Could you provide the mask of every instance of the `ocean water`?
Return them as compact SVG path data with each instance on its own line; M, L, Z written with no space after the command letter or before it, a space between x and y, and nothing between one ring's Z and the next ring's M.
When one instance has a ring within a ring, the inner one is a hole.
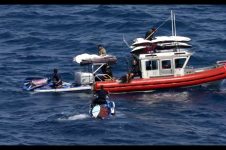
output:
M170 9L176 13L177 35L191 37L192 50L194 54L189 64L195 67L204 67L212 65L219 60L226 60L226 5L0 5L0 12L0 113L0 145L226 145L226 83L224 79L217 88L208 87L163 90L145 93L137 93L110 95L111 100L115 101L116 107L116 116L105 120L95 120L90 118L88 114L89 105L93 95L89 92L79 93L72 92L66 93L29 93L22 90L22 84L25 77L38 76L46 76L50 74L53 68L58 68L64 80L70 82L74 81L74 71L79 71L82 67L72 61L73 57L79 54L86 53L92 54L97 53L96 44L103 44L109 54L115 55L118 59L118 63L113 68L113 74L117 77L124 75L127 69L125 58L130 55L130 50L123 41L123 34L130 45L135 37L143 37L148 29L153 26L157 27L165 21L170 15ZM169 21L160 27L156 35L171 35L171 22Z

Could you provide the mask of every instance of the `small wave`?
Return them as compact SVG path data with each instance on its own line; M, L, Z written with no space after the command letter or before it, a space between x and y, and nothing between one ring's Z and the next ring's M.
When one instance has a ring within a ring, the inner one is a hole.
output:
M126 116L127 115L122 112L117 110L116 113L117 118L125 118Z
M78 114L80 115L76 115L68 117L68 120L79 120L89 118L90 116L86 114Z
M66 121L71 120L69 121L74 120L83 120L90 117L88 114L77 114L79 115L75 115L64 118L59 118L56 120L61 121Z
M226 80L225 79L221 81L219 87L220 94L221 93L226 93Z

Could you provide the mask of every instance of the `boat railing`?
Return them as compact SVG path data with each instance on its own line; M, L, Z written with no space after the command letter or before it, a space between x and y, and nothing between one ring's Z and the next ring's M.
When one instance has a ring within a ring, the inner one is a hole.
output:
M216 67L220 66L224 66L226 64L226 60L222 60L224 61L217 61L216 63Z
M95 77L96 78L100 81L113 80L113 78L107 74L96 74Z

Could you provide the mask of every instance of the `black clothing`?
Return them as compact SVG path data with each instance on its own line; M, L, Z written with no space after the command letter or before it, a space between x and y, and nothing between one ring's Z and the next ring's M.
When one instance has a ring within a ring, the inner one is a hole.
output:
M153 29L150 30L146 32L145 36L145 40L148 36L148 39L146 40L152 40L153 38L154 32L157 30L153 28ZM149 37L149 35L150 35L150 36Z
M106 98L108 94L108 92L104 90L100 90L96 92L96 93L98 97L98 99L102 100L106 100Z
M137 65L132 65L131 73L132 73L136 74L139 70L139 66Z
M120 79L120 83L126 83L127 81L127 75L122 75L124 76L120 77L119 81Z
M131 80L132 79L137 76L139 76L141 79L142 75L141 77L141 72L138 64L136 60L133 60L136 62L133 62L132 67L126 77L127 77L126 80L126 81L128 84Z
M132 66L132 68L130 72L133 73L133 76L141 76L141 74L140 69L138 64L135 65L134 63Z
M62 81L60 75L56 73L53 73L52 77L53 87L57 87L61 85L62 85Z
M102 68L102 73L105 74L110 75L108 76L113 77L112 71L110 66L107 64L106 64L103 66L102 66L101 70Z
M52 80L58 82L60 79L61 81L61 78L59 74L55 73L53 73L52 78Z
M97 98L95 98L92 103L92 106L98 105L107 104L106 100L101 99Z
M108 94L108 92L104 90L100 90L96 92L97 98L94 99L91 105L92 106L104 104L107 104L106 98Z
M153 39L153 35L152 33L154 33L152 31L148 31L147 33L146 31L145 40L148 36L150 37L146 40L152 40ZM150 36L149 36L151 33L152 35Z

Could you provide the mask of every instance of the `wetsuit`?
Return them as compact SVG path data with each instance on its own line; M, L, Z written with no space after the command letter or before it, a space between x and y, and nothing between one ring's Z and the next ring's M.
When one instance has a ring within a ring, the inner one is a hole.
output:
M52 77L53 87L54 88L55 88L62 85L62 81L60 75L56 73L53 73Z
M94 99L92 103L92 106L104 104L108 103L106 102L106 98L108 94L108 92L104 90L100 90L96 92L97 96L98 97Z
M111 72L111 67L107 64L106 64L100 69L102 69L102 73L105 74L110 75L108 76L113 77L112 70Z

